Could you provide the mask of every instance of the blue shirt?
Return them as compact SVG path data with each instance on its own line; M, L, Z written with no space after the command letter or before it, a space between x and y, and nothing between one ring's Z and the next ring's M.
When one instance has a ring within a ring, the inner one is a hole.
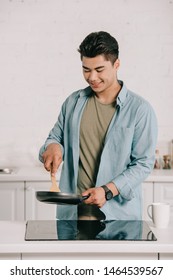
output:
M141 198L141 184L148 176L151 172L153 168L155 157L155 151L157 139L157 122L155 114L152 107L146 100L126 88L122 81L122 87L117 98L115 115L113 117L109 126L105 140L105 144L102 153L96 183L96 187L112 182L115 184L120 194L109 201L107 201L101 209L106 216L106 219L123 220L132 220L141 219L142 215ZM42 162L42 154L50 143L60 143L63 154L63 163L60 180L60 187L62 192L77 193L77 182L79 154L79 138L80 122L83 110L91 93L91 87L86 88L72 93L65 101L62 106L58 119L46 140L45 144L41 147L39 157ZM67 205L60 205L57 210L57 218L62 219L77 219L77 206Z

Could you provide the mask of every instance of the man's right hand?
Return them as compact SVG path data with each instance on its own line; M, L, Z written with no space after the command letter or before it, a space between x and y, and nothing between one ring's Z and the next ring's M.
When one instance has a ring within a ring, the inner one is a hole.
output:
M54 176L55 176L56 172L62 161L62 153L60 145L55 143L52 143L47 146L46 150L42 155L43 160L45 169L48 171L51 171L51 175Z

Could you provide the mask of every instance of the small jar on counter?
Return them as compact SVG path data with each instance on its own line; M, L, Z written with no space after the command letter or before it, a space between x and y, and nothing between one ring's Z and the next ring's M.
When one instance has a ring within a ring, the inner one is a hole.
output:
M155 152L155 161L154 168L156 169L160 169L161 167L161 159L159 153L159 152L158 148Z
M170 155L164 155L163 158L163 169L171 169L171 159Z

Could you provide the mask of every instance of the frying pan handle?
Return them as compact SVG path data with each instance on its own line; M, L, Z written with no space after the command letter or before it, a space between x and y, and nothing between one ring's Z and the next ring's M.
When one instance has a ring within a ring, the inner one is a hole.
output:
M82 196L82 197L81 201L86 200L88 197L89 199L90 194L89 194L85 196Z

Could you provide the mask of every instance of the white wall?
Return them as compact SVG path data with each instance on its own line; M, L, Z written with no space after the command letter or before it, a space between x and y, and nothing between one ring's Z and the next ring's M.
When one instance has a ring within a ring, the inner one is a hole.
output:
M38 165L38 151L57 118L62 102L73 91L86 86L81 71L81 64L77 48L86 35L94 31L104 30L109 32L118 39L120 50L121 68L119 72L119 78L125 81L128 88L145 97L153 106L158 117L159 129L158 145L161 153L167 153L170 143L173 138L173 27L173 0L42 0L0 0L0 166Z

